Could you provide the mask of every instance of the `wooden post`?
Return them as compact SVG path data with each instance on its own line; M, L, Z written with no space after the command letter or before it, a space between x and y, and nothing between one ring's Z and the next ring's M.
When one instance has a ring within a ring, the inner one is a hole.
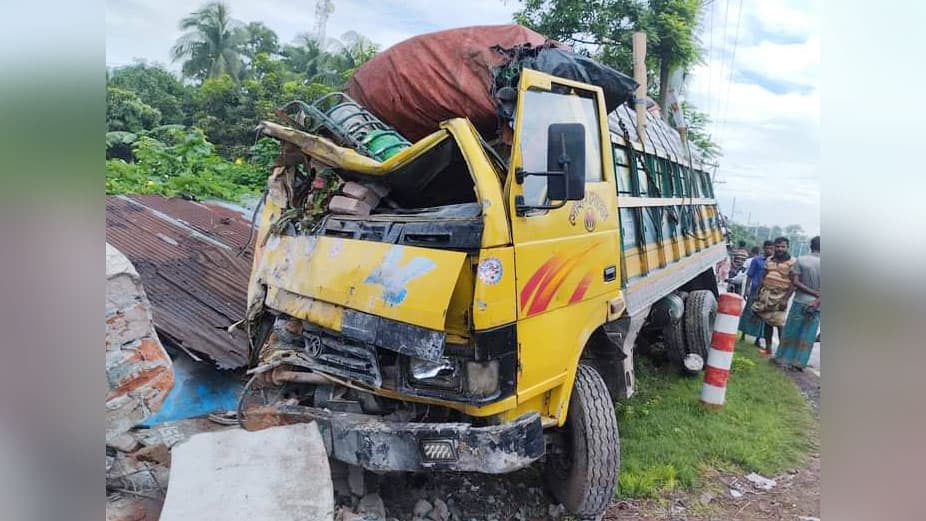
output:
M637 135L642 144L645 133L646 123L646 112L647 78L645 61L646 53L646 34L643 32L636 32L633 34L632 45L634 80L638 82L638 87L636 91L636 101Z

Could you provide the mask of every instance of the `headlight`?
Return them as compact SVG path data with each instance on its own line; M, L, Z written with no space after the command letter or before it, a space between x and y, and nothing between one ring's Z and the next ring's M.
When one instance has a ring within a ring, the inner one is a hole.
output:
M412 377L417 380L422 380L431 379L440 376L452 375L454 371L454 366L449 358L442 358L436 362L416 358L412 358L409 365Z
M408 364L408 370L409 378L413 384L417 383L427 386L431 386L449 389L459 389L461 380L460 373L459 362L453 359L447 357L443 357L437 362L415 358L410 358Z
M413 358L409 358L407 368L407 380L409 385L423 390L430 389L461 392L472 398L481 398L490 397L496 394L499 388L499 360L482 361L464 360L453 357L443 357L437 362Z

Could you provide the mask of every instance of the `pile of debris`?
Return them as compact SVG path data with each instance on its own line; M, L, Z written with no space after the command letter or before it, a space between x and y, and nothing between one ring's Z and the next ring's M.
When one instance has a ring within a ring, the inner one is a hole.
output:
M298 424L251 432L240 429L234 413L244 374L218 371L215 367L177 349L165 349L156 332L152 309L140 276L127 257L107 243L106 332L106 365L109 389L106 399L106 459L107 521L174 521L190 519L221 518L225 520L288 519L331 520L334 512L334 499L324 442L315 424Z
M442 473L431 475L399 473L378 474L332 461L331 466L336 502L335 521L557 521L565 516L565 507L551 502L544 489L542 477L538 469L530 468L504 475L457 473Z

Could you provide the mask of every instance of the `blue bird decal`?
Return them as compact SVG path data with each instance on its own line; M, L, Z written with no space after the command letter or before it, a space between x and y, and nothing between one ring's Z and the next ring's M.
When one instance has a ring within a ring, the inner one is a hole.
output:
M365 283L383 285L382 299L388 306L395 306L403 302L407 295L407 284L412 280L422 276L433 270L437 266L434 262L424 257L415 257L403 266L399 265L404 253L403 246L393 246L387 254L382 264L378 267L365 279Z

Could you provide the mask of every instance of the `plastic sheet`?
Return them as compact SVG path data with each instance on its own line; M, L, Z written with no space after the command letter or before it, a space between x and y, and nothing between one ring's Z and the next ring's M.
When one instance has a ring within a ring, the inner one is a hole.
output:
M520 45L543 46L547 39L543 36L520 25L504 25L461 28L421 35L401 42L382 52L359 68L346 87L347 94L413 142L437 130L440 122L455 117L467 117L484 136L495 135L499 126L496 104L492 97L494 79L492 70L506 63L507 57L495 47L509 48Z

